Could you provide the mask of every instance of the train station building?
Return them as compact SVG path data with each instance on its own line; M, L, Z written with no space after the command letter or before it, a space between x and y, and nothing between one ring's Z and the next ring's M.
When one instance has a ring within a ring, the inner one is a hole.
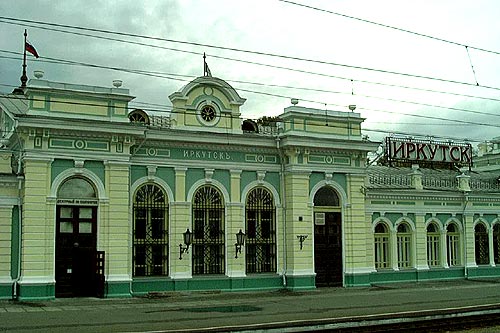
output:
M127 297L156 292L195 290L259 290L287 288L297 290L328 286L367 286L387 282L500 277L500 249L500 150L498 139L482 146L476 169L471 147L461 143L421 141L393 138L386 140L386 163L368 163L367 155L381 146L362 135L363 118L355 110L329 111L301 107L296 100L278 116L249 121L239 110L246 100L226 82L213 76L200 76L169 96L174 109L166 116L128 107L134 97L118 83L110 88L47 81L41 76L30 80L21 93L0 95L0 298L39 299L86 296ZM435 168L432 162L439 157L441 163L468 165L464 168Z

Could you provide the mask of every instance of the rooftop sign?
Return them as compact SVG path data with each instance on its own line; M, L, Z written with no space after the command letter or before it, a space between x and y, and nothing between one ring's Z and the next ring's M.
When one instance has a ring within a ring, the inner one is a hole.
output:
M472 162L472 147L470 143L456 143L449 141L449 142L408 138L386 137L386 155L389 161L402 160L404 161L450 163L457 163L471 166Z

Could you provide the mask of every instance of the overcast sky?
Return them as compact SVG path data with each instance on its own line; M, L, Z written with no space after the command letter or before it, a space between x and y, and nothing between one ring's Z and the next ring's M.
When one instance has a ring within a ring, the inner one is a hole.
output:
M481 51L473 47L500 52L500 2L496 0L424 0L418 1L384 0L295 0L299 3L455 42L461 45L456 45L277 0L151 0L147 1L73 0L1 0L0 16L150 36L183 42L177 43L82 31L77 32L154 45L162 48L107 40L41 29L33 26L7 24L5 20L0 20L0 91L7 92L20 82L21 58L2 51L22 52L24 27L28 29L28 38L42 57L37 60L29 56L29 78L35 69L45 70L45 79L62 82L110 86L113 79L121 79L137 102L159 104L155 105L132 104L147 109L168 110L171 105L168 96L197 76L203 75L203 55L205 51L212 75L228 81L247 101L241 109L243 119L279 115L290 103L290 97L298 98L302 106L348 112L348 104L357 104L357 110L366 120L363 125L371 140L380 140L389 133L396 132L481 141L500 136L500 54ZM42 62L46 57L88 63L96 65L163 73L159 77L104 69ZM219 47L310 59L319 62L308 62L227 50ZM375 70L404 73L458 82L462 84L385 73ZM423 89L447 92L452 94L430 92ZM476 79L471 67L471 60L475 70ZM435 117L445 120L424 118Z

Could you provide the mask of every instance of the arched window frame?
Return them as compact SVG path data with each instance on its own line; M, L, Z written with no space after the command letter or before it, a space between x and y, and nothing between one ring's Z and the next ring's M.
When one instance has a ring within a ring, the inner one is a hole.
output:
M380 221L375 223L374 228L374 259L375 269L379 270L384 269L391 269L390 240L390 231L389 224L384 221Z
M475 252L475 261L477 265L487 265L490 263L489 258L489 242L488 229L486 223L483 221L478 221L474 227Z
M132 211L133 221L133 231L132 235L133 241L133 261L132 265L133 271L133 276L168 276L168 198L164 189L160 186L154 183L145 183L137 188L134 194Z
M245 232L247 236L245 248L246 252L246 273L263 273L276 271L276 210L272 193L264 187L255 187L248 193L245 208L246 231Z
M397 253L398 267L400 269L406 269L412 267L412 229L410 225L407 221L403 221L396 226Z
M194 192L192 202L193 235L192 246L192 255L193 275L214 274L225 274L225 213L224 198L220 190L214 186L207 184L201 186Z
M461 265L461 245L459 224L455 222L451 222L446 225L446 236L447 258L447 263L449 267L455 267Z
M427 264L430 268L437 267L441 266L441 240L440 225L438 221L433 220L428 223L426 227L427 260Z
M495 265L499 265L500 263L500 221L493 223L493 229L492 227L493 233L493 241L494 261Z

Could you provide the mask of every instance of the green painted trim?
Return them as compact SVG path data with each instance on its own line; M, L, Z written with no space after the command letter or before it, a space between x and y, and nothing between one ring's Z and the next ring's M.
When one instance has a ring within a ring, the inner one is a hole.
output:
M102 151L109 152L111 146L109 141L101 140L86 140L75 138L71 139L61 138L49 138L49 148L55 148L72 150L81 151Z
M127 281L114 281L112 282L107 282L106 285L105 295L109 298L123 298L130 297L132 296L130 292L130 283Z
M266 181L272 185L276 190L279 193L280 197L282 196L281 191L281 185L280 187L281 182L280 173L278 172L267 172L265 177L265 181Z
M218 181L224 186L228 193L231 198L231 193L230 174L229 170L220 170L216 169L214 172L213 179L217 180Z
M386 205L390 205L393 203L390 201L385 201L373 200L369 202L372 204Z
M283 288L282 281L282 277L276 274L264 274L260 275L256 274L245 277L232 278L224 276L218 277L213 276L205 277L194 277L190 279L173 280L169 277L139 278L134 278L132 284L132 296L138 296L145 295L149 293L160 292L185 291L251 291L274 290L278 290Z
M10 284L0 284L0 300L8 299L12 299L13 293L12 294L13 289L13 285L9 283Z
M396 221L404 216L402 213L387 213L383 216L392 222L394 224Z
M477 278L482 277L486 278L491 277L500 277L500 267L484 266L481 266L473 268L468 268L468 277L473 278Z
M30 110L43 111L49 111L50 97L47 93L43 93L43 92L38 91L34 93L28 95L30 98L29 108ZM34 102L40 102L42 101L38 99L36 100L33 99L33 95L42 96L44 101L44 107L41 108L37 107L35 108L33 105Z
M311 192L313 187L318 183L324 180L325 178L325 177L324 173L320 172L312 172L309 177L309 193Z
M175 194L175 169L171 167L158 167L156 172L156 176L166 182L169 186L173 194L174 192ZM174 197L170 199L174 200Z
M345 274L344 281L345 286L348 287L366 287L371 285L370 280L370 275L369 273L367 274Z
M382 284L404 282L436 281L445 280L465 279L465 269L462 267L454 267L452 268L441 268L425 270L420 270L418 271L414 269L398 271L388 270L383 270L371 273L369 276L370 284ZM499 271L498 275L500 275Z
M191 188L194 184L197 181L201 179L205 179L205 173L203 169L191 169L191 168L186 171L186 196L185 201L189 201L190 198L187 198L188 193Z
M73 160L65 159L56 159L52 162L51 167L51 183L53 183L54 179L61 173L66 170L74 167L74 162Z
M315 282L315 278L314 274L309 276L286 276L286 288L292 290L309 290L317 288L316 287Z
M96 174L103 184L105 184L105 167L103 162L101 161L93 161L89 160L84 162L84 167L95 174Z
M240 195L245 187L252 182L257 180L257 175L256 171L242 171L240 178ZM240 199L244 202L246 199L247 198L242 198ZM268 175L266 172L266 177L267 179Z
M23 301L34 300L46 300L55 299L55 284L36 284L30 285L26 284L19 284L18 299Z
M131 165L130 170L131 184L133 184L139 179L147 176L147 168L146 166L138 165Z

